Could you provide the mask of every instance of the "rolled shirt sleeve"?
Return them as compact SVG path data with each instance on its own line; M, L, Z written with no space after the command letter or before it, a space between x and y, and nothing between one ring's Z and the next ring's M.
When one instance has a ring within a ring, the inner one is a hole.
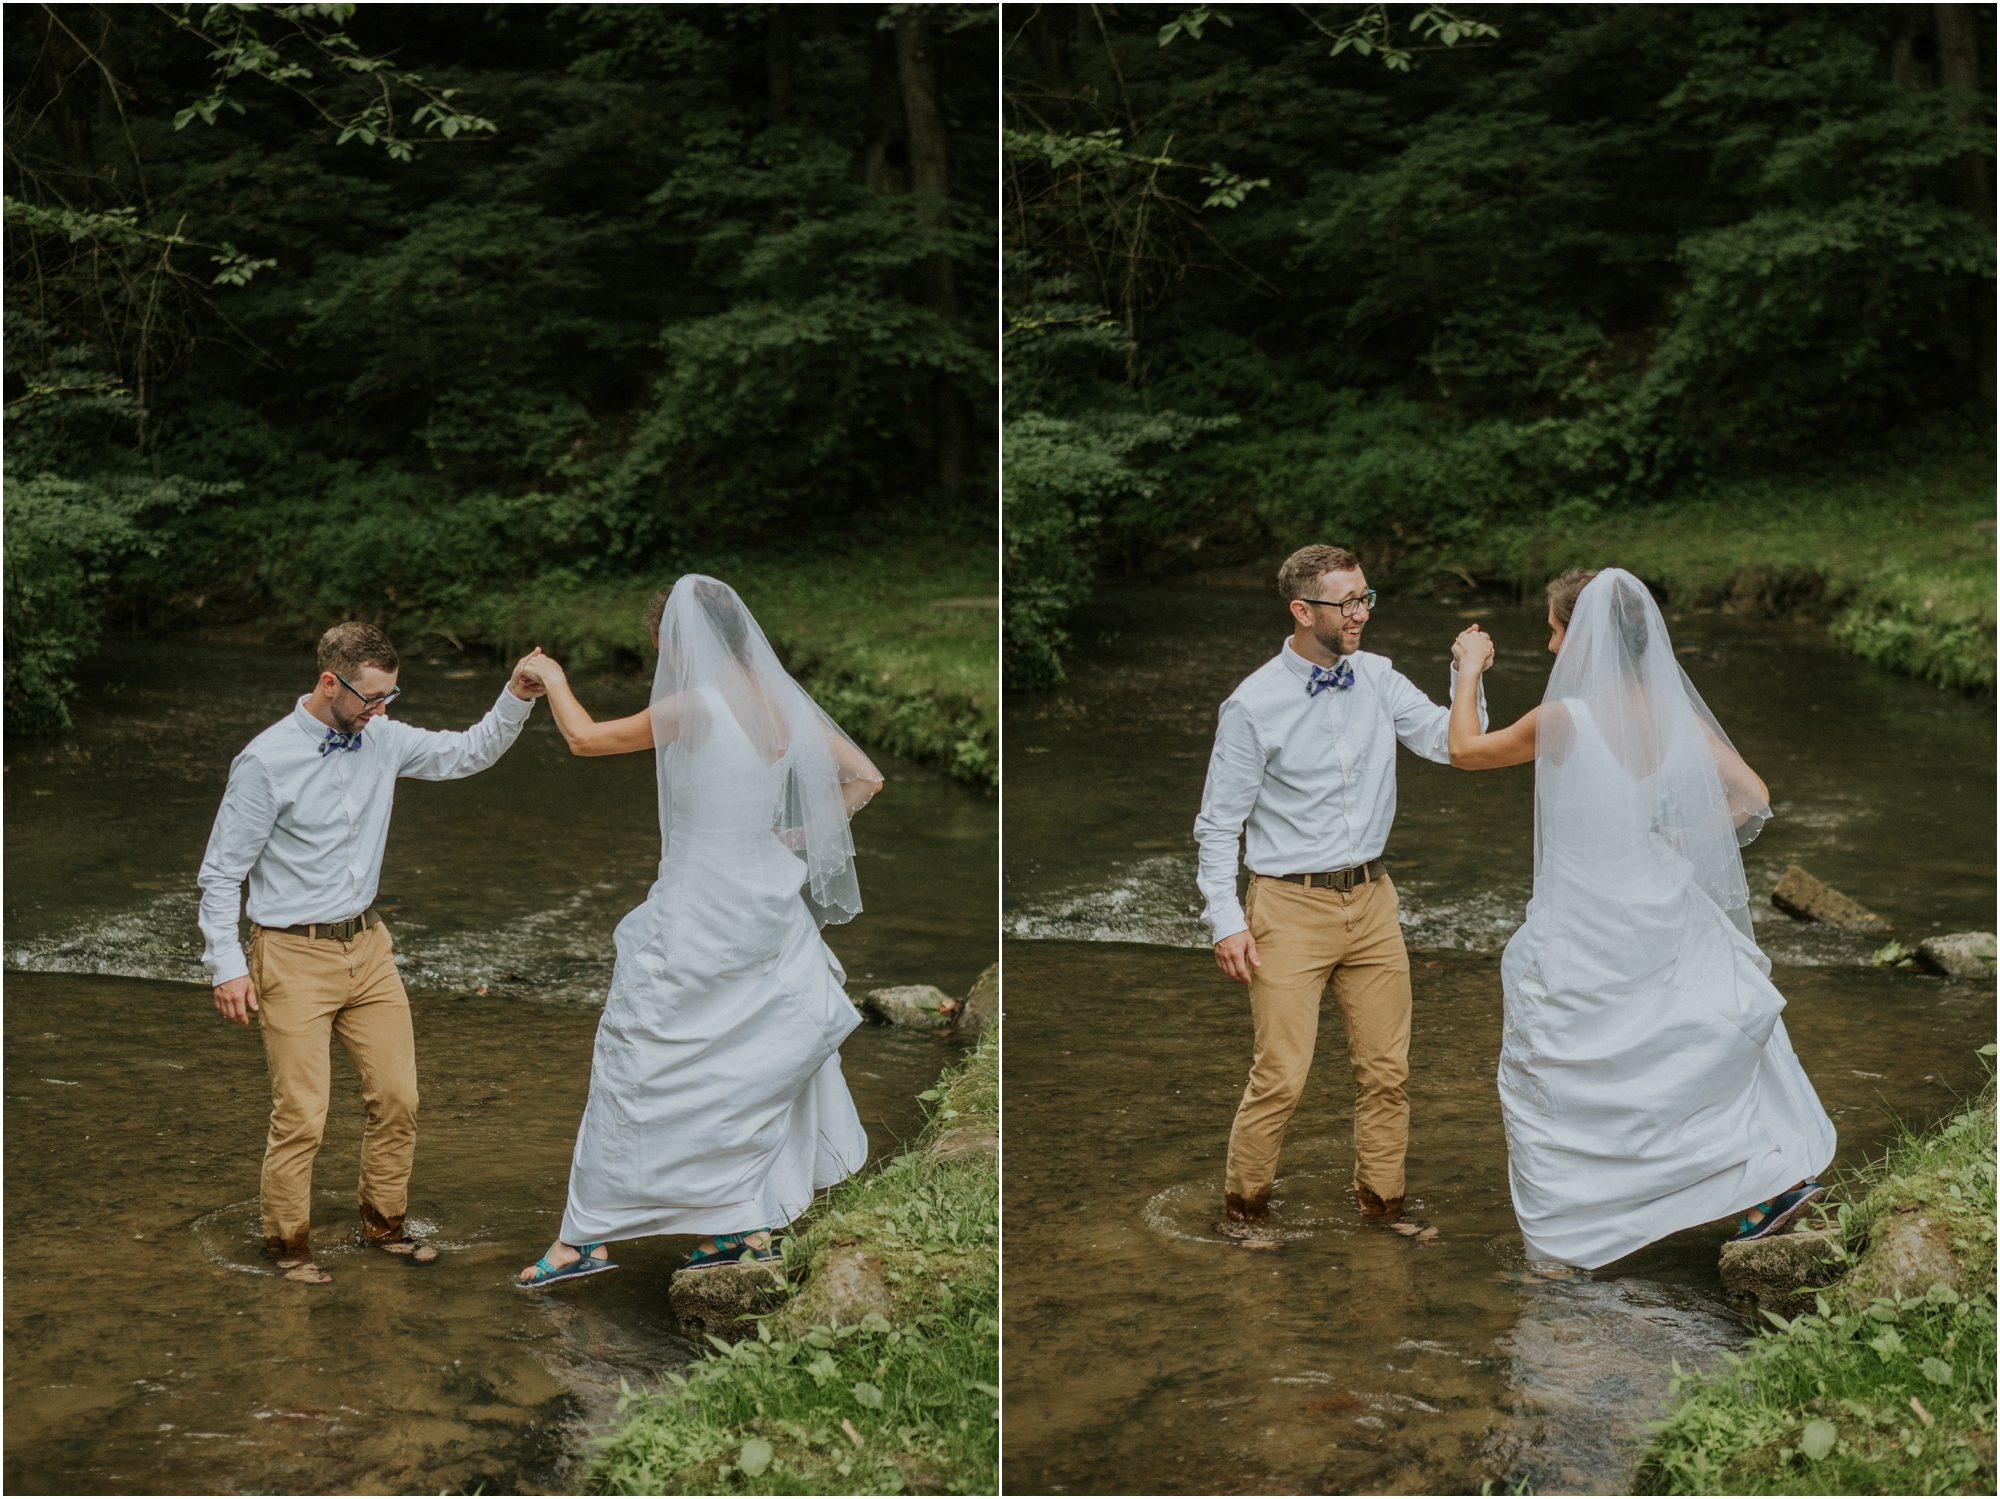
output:
M1249 711L1234 698L1222 704L1200 811L1193 830L1199 847L1198 886L1204 898L1203 916L1216 943L1248 926L1237 893L1239 843L1245 824L1258 799L1264 777L1266 754Z
M198 920L204 939L203 962L215 986L246 976L248 967L241 945L239 925L242 883L264 849L276 821L278 807L268 770L257 757L241 754L232 765L226 791L216 817L198 877L201 894Z
M399 776L438 781L467 777L490 767L512 746L533 709L534 700L517 697L511 690L503 688L492 709L476 724L463 731L431 731L396 720Z

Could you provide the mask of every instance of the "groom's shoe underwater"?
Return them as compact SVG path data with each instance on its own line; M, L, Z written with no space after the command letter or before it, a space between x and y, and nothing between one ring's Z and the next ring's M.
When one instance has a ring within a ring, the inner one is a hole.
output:
M1247 1248L1262 1249L1275 1248L1279 1240L1269 1221L1269 1192L1249 1200L1233 1192L1225 1195L1225 1219L1215 1226L1220 1233Z
M1363 1218L1375 1221L1393 1222L1402 1217L1405 1199L1401 1196L1385 1200L1358 1182L1353 1185L1358 1210Z

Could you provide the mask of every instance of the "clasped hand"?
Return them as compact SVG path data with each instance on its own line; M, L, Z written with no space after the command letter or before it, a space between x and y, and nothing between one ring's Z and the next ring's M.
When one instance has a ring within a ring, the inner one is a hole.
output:
M1452 646L1453 663L1462 671L1483 671L1491 665L1495 654L1495 647L1491 636L1482 631L1476 622L1457 635Z
M536 648L516 664L508 687L518 698L533 699L545 695L551 679L561 680L563 676L562 668L553 660L542 654L540 647Z

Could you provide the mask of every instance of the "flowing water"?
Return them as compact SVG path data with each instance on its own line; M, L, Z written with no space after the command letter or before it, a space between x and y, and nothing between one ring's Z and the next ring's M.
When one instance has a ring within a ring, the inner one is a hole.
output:
M401 782L379 900L396 937L413 1005L423 1100L411 1218L446 1251L438 1265L419 1268L341 1244L352 1224L361 1109L352 1072L334 1047L334 1102L316 1177L315 1246L334 1283L314 1288L281 1280L261 1258L256 1192L269 1090L258 1033L216 1017L199 963L194 877L231 757L262 727L286 711L311 674L297 653L175 643L116 646L93 663L75 731L55 741L11 740L6 765L6 1486L10 1492L539 1492L574 1488L579 1438L615 1401L619 1379L649 1380L690 1355L667 1306L666 1282L692 1241L660 1238L619 1246L620 1272L530 1296L506 1284L555 1235L616 923L649 886L658 854L652 756L581 760L569 756L543 707L501 763L465 782ZM996 804L919 767L887 760L888 788L854 824L866 912L828 935L857 990L925 982L962 993L993 956ZM878 1155L921 1124L915 1099L952 1053L940 1040L864 1025L842 1049L846 1075ZM398 714L427 727L462 727L479 717L505 682L500 668L411 661ZM610 679L579 684L600 717L643 707L644 682Z
M1227 1132L1250 1059L1247 994L1216 972L1199 915L1192 834L1218 702L1280 644L1288 619L1268 594L1190 587L1109 592L1081 623L1070 681L1059 691L1009 695L1006 784L1005 1484L1011 1492L1478 1492L1485 1482L1543 1492L1623 1492L1673 1360L1704 1365L1745 1332L1716 1275L1721 1225L1681 1233L1573 1284L1523 1284L1524 1253L1511 1211L1494 1074L1500 1033L1499 953L1532 888L1532 767L1473 775L1399 755L1400 813L1388 853L1414 963L1410 1213L1438 1233L1417 1241L1359 1221L1350 1205L1352 1096L1338 1011L1325 1006L1317 1067L1285 1146L1274 1206L1278 1249L1250 1254L1216 1233ZM1982 1076L1974 1050L1993 1038L1993 988L1868 967L1871 940L1789 921L1762 900L1786 864L1797 863L1881 913L1904 939L1993 925L1993 707L1864 668L1812 629L1688 613L1670 624L1680 658L1735 742L1771 785L1778 817L1746 854L1761 942L1774 959L1792 1040L1838 1127L1842 1165L1885 1143L1895 1118L1926 1121ZM1496 721L1508 722L1539 700L1549 660L1538 610L1470 599L1383 603L1365 640L1443 702L1451 637L1475 614L1501 647L1488 692Z

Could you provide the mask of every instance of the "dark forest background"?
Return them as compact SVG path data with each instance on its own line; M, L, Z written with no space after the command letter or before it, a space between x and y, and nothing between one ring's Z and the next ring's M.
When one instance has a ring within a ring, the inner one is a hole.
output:
M1062 621L1104 571L1252 561L1310 539L1360 544L1373 575L1468 559L1493 538L1657 509L1753 480L1826 482L1988 454L1994 416L1992 5L1575 5L1407 6L1008 6L1004 23L1005 516L1008 680L1027 686L1061 679ZM1990 532L1980 545L1984 618L1961 622L1984 665L1918 668L1946 680L1991 680Z
M158 630L223 620L438 620L473 596L534 586L540 597L724 554L804 557L923 537L992 542L995 372L995 11L945 5L506 5L6 6L6 713L15 730L61 727L72 666L107 623Z

